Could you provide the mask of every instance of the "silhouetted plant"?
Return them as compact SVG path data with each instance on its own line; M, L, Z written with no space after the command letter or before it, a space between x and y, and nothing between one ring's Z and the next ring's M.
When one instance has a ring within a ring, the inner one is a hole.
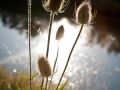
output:
M46 58L48 58L49 51L50 39L51 33L52 23L54 19L54 15L58 13L61 13L67 8L69 0L42 0L42 4L44 8L47 12L50 12L50 18L49 27L48 36L47 49L46 54ZM42 83L44 80L43 78Z
M77 24L81 24L80 30L74 43L71 50L70 51L67 61L62 74L61 76L58 84L56 90L58 90L58 89L63 77L66 70L69 62L70 60L71 55L78 40L82 31L84 24L89 24L92 20L91 6L90 2L91 1L87 0L85 1L81 4L79 5L76 11L76 14L75 21Z
M40 72L43 79L45 77L46 78L46 86L45 86L45 90L47 90L47 82L48 82L48 77L51 76L51 68L49 63L48 60L45 57L39 57L39 59L38 59L38 66L39 66L39 70L40 70ZM41 90L43 85L41 85ZM43 83L42 84L43 84Z
M58 58L59 52L59 40L63 38L64 34L64 28L62 24L58 29L56 35L56 39L58 42L57 54L54 64L53 69L53 73L55 73L55 70ZM52 82L53 76L54 75L52 75L49 85L48 89L49 89Z
M50 44L50 40L52 25L54 19L54 15L58 13L61 13L67 8L69 0L65 1L67 0L42 0L42 2L44 9L48 12L50 12L50 20L49 24L48 39L47 46L46 57L39 57L38 62L39 69L42 77L41 88L41 90L43 89L44 79L45 77L46 79L45 90L47 90L48 78L50 76L52 76L50 82L48 89L49 89L52 81L53 75L51 73L51 68L48 62L49 48ZM80 4L76 10L75 19L75 23L79 24L80 26L81 24L80 30L73 45L71 49L65 66L59 81L57 86L56 89L57 90L58 90L63 77L69 63L71 55L77 42L79 38L83 28L85 24L90 24L92 21L94 17L91 12L92 9L91 6L90 0L86 0L81 4ZM31 10L31 4L27 7L29 8L28 10L28 23L29 39L29 51L30 67L30 90L32 89L31 84L31 49L30 44L31 28L31 11L29 11L30 8ZM53 70L52 69L54 75L55 71L54 73L55 70L57 61L59 53L59 40L63 37L64 33L64 28L62 24L58 29L57 33L56 34L56 39L58 42L58 46L56 59L54 63ZM65 82L65 84L63 86L67 84Z

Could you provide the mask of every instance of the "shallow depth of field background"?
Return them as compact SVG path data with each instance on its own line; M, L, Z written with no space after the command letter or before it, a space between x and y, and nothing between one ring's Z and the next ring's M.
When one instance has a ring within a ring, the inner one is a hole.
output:
M65 78L68 78L68 86L69 90L120 90L120 33L120 11L119 13L120 7L120 0L91 0L93 8L97 10L97 15L95 20L92 25L86 25L83 30L78 42L75 48L71 58L70 63L65 74ZM9 74L14 75L17 73L29 72L28 48L27 29L27 0L1 0L0 3L0 65L1 69L9 72ZM60 51L58 59L57 67L57 72L54 78L54 82L57 83L66 62L67 57L74 41L77 35L80 26L75 24L73 20L75 18L74 11L74 1L77 1L77 7L82 0L71 0L70 4L65 13L59 14L55 17L53 24L52 31L50 49L50 53L49 57L51 66L53 66L53 63L56 56L57 46L58 44L55 39L55 35L58 27L63 25L65 29L65 33L64 38L60 42ZM39 55L45 55L47 44L47 38L49 19L49 13L45 11L42 7L41 0L33 0L32 5L32 41L31 39L32 45L32 68L33 72L38 72L37 59Z

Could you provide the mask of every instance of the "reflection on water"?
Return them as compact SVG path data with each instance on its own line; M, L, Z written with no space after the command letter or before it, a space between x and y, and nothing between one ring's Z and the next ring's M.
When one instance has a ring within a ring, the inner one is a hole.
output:
M118 36L114 33L115 34L111 34L112 30L110 33L107 31L108 27L103 27L107 25L105 24L107 23L100 25L102 23L97 23L99 24L95 24L95 26L91 25L86 25L84 28L80 38L78 42L72 55L71 60L66 72L65 77L66 78L68 78L69 82L69 90L119 90L120 88L119 83L120 85L119 77L120 79L120 58L119 49L120 47L119 40ZM10 71L17 72L28 70L28 42L26 37L26 33L23 28L22 34L19 34L18 30L16 28L9 30L9 28L5 26L0 22L0 66L4 66L6 68ZM55 75L54 79L55 83L57 82L58 78L59 78L64 66L70 49L71 48L80 27L80 26L72 24L65 18L64 18L59 21L54 21L52 30L52 34L50 48L50 52L49 59L52 67L55 59L58 43L55 39L56 30L60 25L64 25L65 30L65 34L63 39L59 42L60 48L59 56L57 66L58 64L57 72ZM45 55L46 50L47 36L47 31L48 27L47 26L43 32L36 32L38 33L34 35L37 36L32 38L32 63L33 70L37 70L37 59L39 55ZM117 53L111 53L108 51L113 51ZM39 27L35 30L38 31ZM40 21L37 22L40 23Z

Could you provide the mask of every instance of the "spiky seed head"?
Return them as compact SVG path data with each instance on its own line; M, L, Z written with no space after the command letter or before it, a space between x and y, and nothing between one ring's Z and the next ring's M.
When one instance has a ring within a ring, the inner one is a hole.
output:
M58 29L58 30L56 34L56 40L60 40L64 35L64 28L62 24Z
M54 12L58 11L61 7L62 1L63 0L48 0L48 4L47 2L48 6L47 4L49 10L53 11Z
M48 61L45 57L41 56L43 57L39 57L38 62L39 71L40 71L42 77L47 77L51 76L51 69L50 65Z
M78 24L82 23L87 24L91 22L92 20L92 11L91 13L92 10L90 0L87 0L85 1L81 4L79 5L76 11L76 18L75 16L76 23L80 23Z
M42 3L45 10L47 10L49 12L59 13L63 11L68 4L69 0L42 0L43 3Z

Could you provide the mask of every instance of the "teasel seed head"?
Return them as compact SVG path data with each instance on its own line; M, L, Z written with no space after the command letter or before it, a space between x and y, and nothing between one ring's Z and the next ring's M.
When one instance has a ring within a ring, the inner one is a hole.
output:
M45 10L49 12L60 13L61 13L67 8L69 1L70 0L42 0L42 4Z
M79 5L76 11L75 22L79 24L84 23L84 24L88 24L91 23L92 19L92 9L91 5L90 0L86 0L84 1L83 2L83 3Z
M38 62L39 71L40 71L42 77L47 77L51 76L51 67L48 61L45 57L41 56L43 57L39 57Z
M56 34L56 40L60 40L64 35L64 28L62 24L58 29L58 30Z

